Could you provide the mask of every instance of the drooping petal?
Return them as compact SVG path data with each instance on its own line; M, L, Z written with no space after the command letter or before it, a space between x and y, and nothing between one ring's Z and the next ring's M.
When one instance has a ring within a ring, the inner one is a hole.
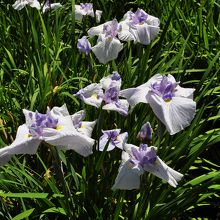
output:
M121 90L119 94L120 96L125 97L130 105L133 106L137 105L139 103L148 103L147 98L146 100L146 95L147 95L149 91L149 87L145 84L144 85L134 88L124 89L126 90Z
M129 104L127 100L119 99L118 102L114 102L107 104L102 107L102 109L106 110L115 111L124 116L127 116L128 114L128 112Z
M178 184L178 180L179 182L182 178L184 176L180 173L174 170L167 165L158 157L157 157L156 161L150 166L145 166L144 169L145 170L164 180L170 184L171 186L176 187Z
M17 132L16 137L13 143L10 145L6 147L0 149L0 165L2 165L8 162L13 155L18 154L35 154L41 141L41 139L37 139L32 137L29 132L29 130L26 124L22 124L24 125L19 126Z
M74 95L80 98L82 100L87 104L97 107L97 108L100 107L101 104L103 99L102 100L103 95L103 91L101 85L97 84L98 83L93 83L82 89Z
M169 133L172 135L182 130L189 125L193 119L195 115L196 107L196 103L191 99L180 97L174 97L168 102L165 101L160 97L154 94L149 93L147 97L147 99L153 111L158 118L166 127Z
M44 140L48 143L52 145L57 146L62 149L65 150L69 150L71 149L83 156L87 156L91 154L92 154L92 147L94 144L94 140L91 138L82 134L81 134L74 128L71 117L66 116L61 118L59 118L59 120L58 125L56 129L45 128L43 133L44 135Z
M132 164L129 160L129 155L127 152L123 151L122 154L122 161L123 161L119 169L119 171L114 184L112 188L112 190L120 189L122 190L126 190L139 189L140 185L140 176L145 172L136 165ZM128 159L127 160L127 161L124 160Z
M106 39L104 35L100 35L96 45L93 48L92 46L92 50L95 55L99 61L101 63L105 64L110 61L115 59L118 57L118 53L123 49L123 45L119 40L115 38L113 38L107 37Z

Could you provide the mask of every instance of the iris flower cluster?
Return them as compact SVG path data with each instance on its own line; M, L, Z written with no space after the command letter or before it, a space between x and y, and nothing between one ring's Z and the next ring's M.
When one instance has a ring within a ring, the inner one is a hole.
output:
M86 36L84 36L78 40L78 44L77 44L79 51L87 54L91 51L94 53L99 62L105 64L112 60L116 59L119 53L123 48L123 43L120 41L134 41L134 43L140 43L144 45L150 44L152 40L156 37L159 32L159 23L160 25L159 19L146 13L143 9L138 9L134 14L131 10L125 14L121 22L119 22L115 19L112 20L98 26L90 28L88 31L88 35L91 37L98 36L97 43L96 45L92 47Z
M142 103L148 104L160 122L163 123L170 135L174 135L189 125L195 116L196 104L193 100L193 95L194 89L181 87L179 82L170 74L166 75L157 74L152 77L145 83L134 88L129 88L121 90L122 78L118 72L114 71L111 74L103 78L97 83L93 83L79 90L74 96L82 100L87 104L103 110L115 111L124 116L129 115L129 107L134 108L137 104ZM93 153L93 148L95 141L92 137L92 133L97 121L84 121L85 117L85 111L83 110L70 115L65 104L60 107L47 108L46 114L44 114L23 109L26 122L18 127L16 138L12 144L0 149L0 165L7 163L14 154L35 154L41 142L55 146L62 150L72 150L85 157ZM102 134L96 144L95 150L100 151L111 151L116 148L122 152L121 158L121 162L115 182L112 188L113 190L120 189L127 190L138 189L140 186L140 178L145 172L149 172L162 179L175 188L183 175L165 164L157 155L157 147L145 144L152 142L153 130L149 122L146 122L137 134L137 138L142 142L139 147L127 142L129 133L120 131L121 129L102 130ZM100 62L104 64L116 58L123 47L122 41L133 41L147 46L156 37L159 32L159 19L148 14L143 9L137 9L136 12L128 11L120 22L114 19L98 26L89 29L87 34L91 37L98 36L97 44L92 47L85 35L78 40L77 47L82 52L88 54L92 51ZM13 9L20 10L27 5L38 9L42 9L43 13L51 9L55 9L61 7L60 3L52 3L48 0L42 5L36 0L17 0L13 5ZM94 11L92 3L82 3L79 5L75 5L75 19L81 21L84 16L88 16L95 17L96 21L100 22L102 11L98 10Z

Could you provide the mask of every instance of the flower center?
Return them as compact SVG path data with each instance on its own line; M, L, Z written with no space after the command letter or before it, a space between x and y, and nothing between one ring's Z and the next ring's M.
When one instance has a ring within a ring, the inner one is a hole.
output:
M131 157L130 162L134 164L139 164L144 170L145 165L147 166L151 165L155 162L157 157L156 152L153 147L149 147L145 144L141 144L139 148L140 149L132 148L131 151Z
M163 98L164 101L167 102L171 101L173 96L174 96L174 92L176 87L178 84L177 82L173 83L170 81L169 81L167 76L163 76L162 81L158 83L158 82L153 83L151 86L152 92L153 92L157 95Z
M30 127L29 125L29 130L30 134L34 137L38 137L43 135L43 129L46 128L51 128L56 129L57 127L58 119L53 118L50 113L49 110L46 114L42 114L37 112L35 113L34 118L32 113L29 113L29 116L31 120L33 120L33 122Z
M119 141L118 136L120 132L116 130L112 131L106 131L105 133L108 137L109 140L110 138L110 142L114 145L118 143Z
M107 90L106 91L104 96L104 100L106 104L107 104L111 103L116 102L118 101L119 91L117 87L111 87Z
M90 3L84 3L86 4L80 3L80 5L81 9L85 11L86 12L91 11L89 10L93 10L93 5Z
M117 35L119 31L121 31L122 28L121 25L120 26L115 18L114 20L110 21L112 22L103 26L103 34L105 34L105 37L108 37L113 38L117 36L115 35Z
M138 9L135 13L131 15L131 20L132 20L131 22L133 25L142 24L146 22L148 15L148 14L141 9Z

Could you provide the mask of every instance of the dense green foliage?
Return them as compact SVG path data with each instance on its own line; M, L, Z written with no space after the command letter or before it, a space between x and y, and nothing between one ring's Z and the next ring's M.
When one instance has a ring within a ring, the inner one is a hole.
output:
M98 141L102 129L120 128L129 133L128 143L139 144L136 136L144 122L150 121L154 131L152 144L158 148L158 155L170 166L185 175L177 187L173 188L156 177L146 173L142 178L141 190L127 191L111 191L120 164L121 154L119 149L109 152L99 152L94 149L94 153L85 159L72 151L62 152L43 144L39 147L37 155L17 155L6 165L0 167L0 219L115 219L170 219L174 218L186 219L203 217L208 219L215 218L220 206L220 154L217 148L220 140L220 128L216 127L220 116L219 104L220 100L220 79L219 75L220 65L220 12L220 3L216 0L183 0L179 1L169 0L142 0L130 1L93 0L94 7L103 11L101 23L114 18L121 19L128 10L142 8L148 13L161 19L160 32L156 39L148 46L126 42L117 59L105 65L99 63L94 55L86 56L78 52L76 45L77 39L85 35L88 29L96 24L93 18L87 17L81 22L74 22L74 1L61 1L63 8L43 14L29 6L18 12L11 7L13 1L0 0L0 147L10 145L15 137L18 126L24 122L22 109L45 112L47 106L60 106L66 103L69 111L73 113L82 109L86 109L88 121L99 119L92 136ZM170 74L180 81L182 86L196 88L194 99L197 103L196 115L190 126L172 137L161 127L149 106L141 104L130 110L127 118L115 112L101 111L85 104L72 94L93 82L97 82L104 76L110 75L114 69L122 75L122 88L135 87L145 82L155 73ZM93 37L93 46L97 40Z

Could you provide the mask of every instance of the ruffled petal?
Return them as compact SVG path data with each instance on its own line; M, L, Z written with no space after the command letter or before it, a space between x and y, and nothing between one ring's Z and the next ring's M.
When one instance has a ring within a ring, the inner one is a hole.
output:
M117 58L119 52L123 49L123 45L118 39L114 38L105 38L104 35L103 36L99 36L98 43L93 48L92 46L92 50L95 55L99 61L101 63L105 64L108 62Z
M117 80L112 79L112 78L114 74L114 73L107 76L108 77L103 77L100 81L100 83L103 89L106 90L113 84L115 85L113 86L117 86L120 90L121 84L121 78ZM120 76L119 73L118 76Z
M121 31L118 32L118 38L123 41L128 41L135 40L135 39L134 35L130 32L130 26L129 26L127 21L123 21L118 24L121 25Z
M168 132L172 135L182 130L189 125L193 119L195 115L196 107L196 103L191 99L180 97L174 97L168 102L166 102L160 97L151 93L147 97L147 99L153 111L160 121L165 125Z
M69 112L67 108L66 104L64 104L60 107L53 107L50 112L52 117L67 116L69 116Z
M129 104L127 100L121 100L123 99L119 100L117 101L119 102L115 102L107 104L102 107L102 109L106 110L115 111L124 116L127 116L128 114L128 112Z
M29 130L26 124L22 124L24 125L19 126L17 132L16 137L14 141L11 145L0 149L0 165L2 165L8 162L13 155L18 154L35 154L41 141L42 140L34 138L29 134Z

